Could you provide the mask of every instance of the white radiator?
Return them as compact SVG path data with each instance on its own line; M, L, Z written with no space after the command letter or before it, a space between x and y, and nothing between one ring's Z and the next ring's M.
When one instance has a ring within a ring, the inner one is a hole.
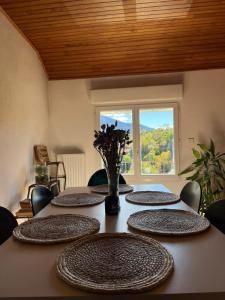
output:
M84 153L80 153L78 154L57 154L57 161L63 161L65 166L66 176L67 176L66 181L66 187L86 186L85 163L85 155ZM59 174L63 173L62 172L61 166L59 166Z

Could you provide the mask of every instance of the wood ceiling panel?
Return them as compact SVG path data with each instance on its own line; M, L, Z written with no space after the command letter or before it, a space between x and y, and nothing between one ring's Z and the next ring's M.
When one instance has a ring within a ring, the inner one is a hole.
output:
M57 79L92 77L181 71L225 67L225 1L220 0L80 0L0 0L0 4L7 13L14 21L40 53L50 78Z

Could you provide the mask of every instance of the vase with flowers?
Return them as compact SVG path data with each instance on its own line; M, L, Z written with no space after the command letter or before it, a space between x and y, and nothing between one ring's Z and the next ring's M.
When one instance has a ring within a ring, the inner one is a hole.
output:
M114 124L110 125L106 124L101 125L101 130L95 132L95 139L93 144L97 151L99 152L104 164L106 171L108 179L108 196L105 197L105 208L106 214L118 214L120 208L119 201L119 182L120 170L122 159L125 154L126 147L132 142L129 136L129 130L125 130L117 129L117 120Z

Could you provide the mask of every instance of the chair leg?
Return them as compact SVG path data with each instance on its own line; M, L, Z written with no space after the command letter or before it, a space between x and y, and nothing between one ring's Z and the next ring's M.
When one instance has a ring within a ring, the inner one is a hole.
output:
M66 176L64 179L64 191L66 187Z
M64 179L64 191L66 187L66 172L64 162L62 162L63 171L65 176Z
M60 181L58 178L57 183L59 191L60 192L61 192Z

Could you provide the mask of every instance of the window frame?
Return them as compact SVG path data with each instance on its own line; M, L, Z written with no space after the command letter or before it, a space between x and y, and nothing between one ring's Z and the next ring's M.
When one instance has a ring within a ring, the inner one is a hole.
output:
M133 139L134 166L134 175L123 175L126 180L130 183L137 183L158 182L170 180L177 180L179 171L179 164L180 160L179 155L179 107L177 102L161 102L159 103L137 104L116 105L112 105L96 106L95 115L96 113L96 130L99 130L100 126L100 112L104 111L117 110L132 110ZM142 109L156 109L159 108L173 108L174 140L174 156L175 170L175 174L167 175L158 174L150 175L141 175L140 152L140 148L139 111ZM101 160L99 156L99 166L101 166Z

